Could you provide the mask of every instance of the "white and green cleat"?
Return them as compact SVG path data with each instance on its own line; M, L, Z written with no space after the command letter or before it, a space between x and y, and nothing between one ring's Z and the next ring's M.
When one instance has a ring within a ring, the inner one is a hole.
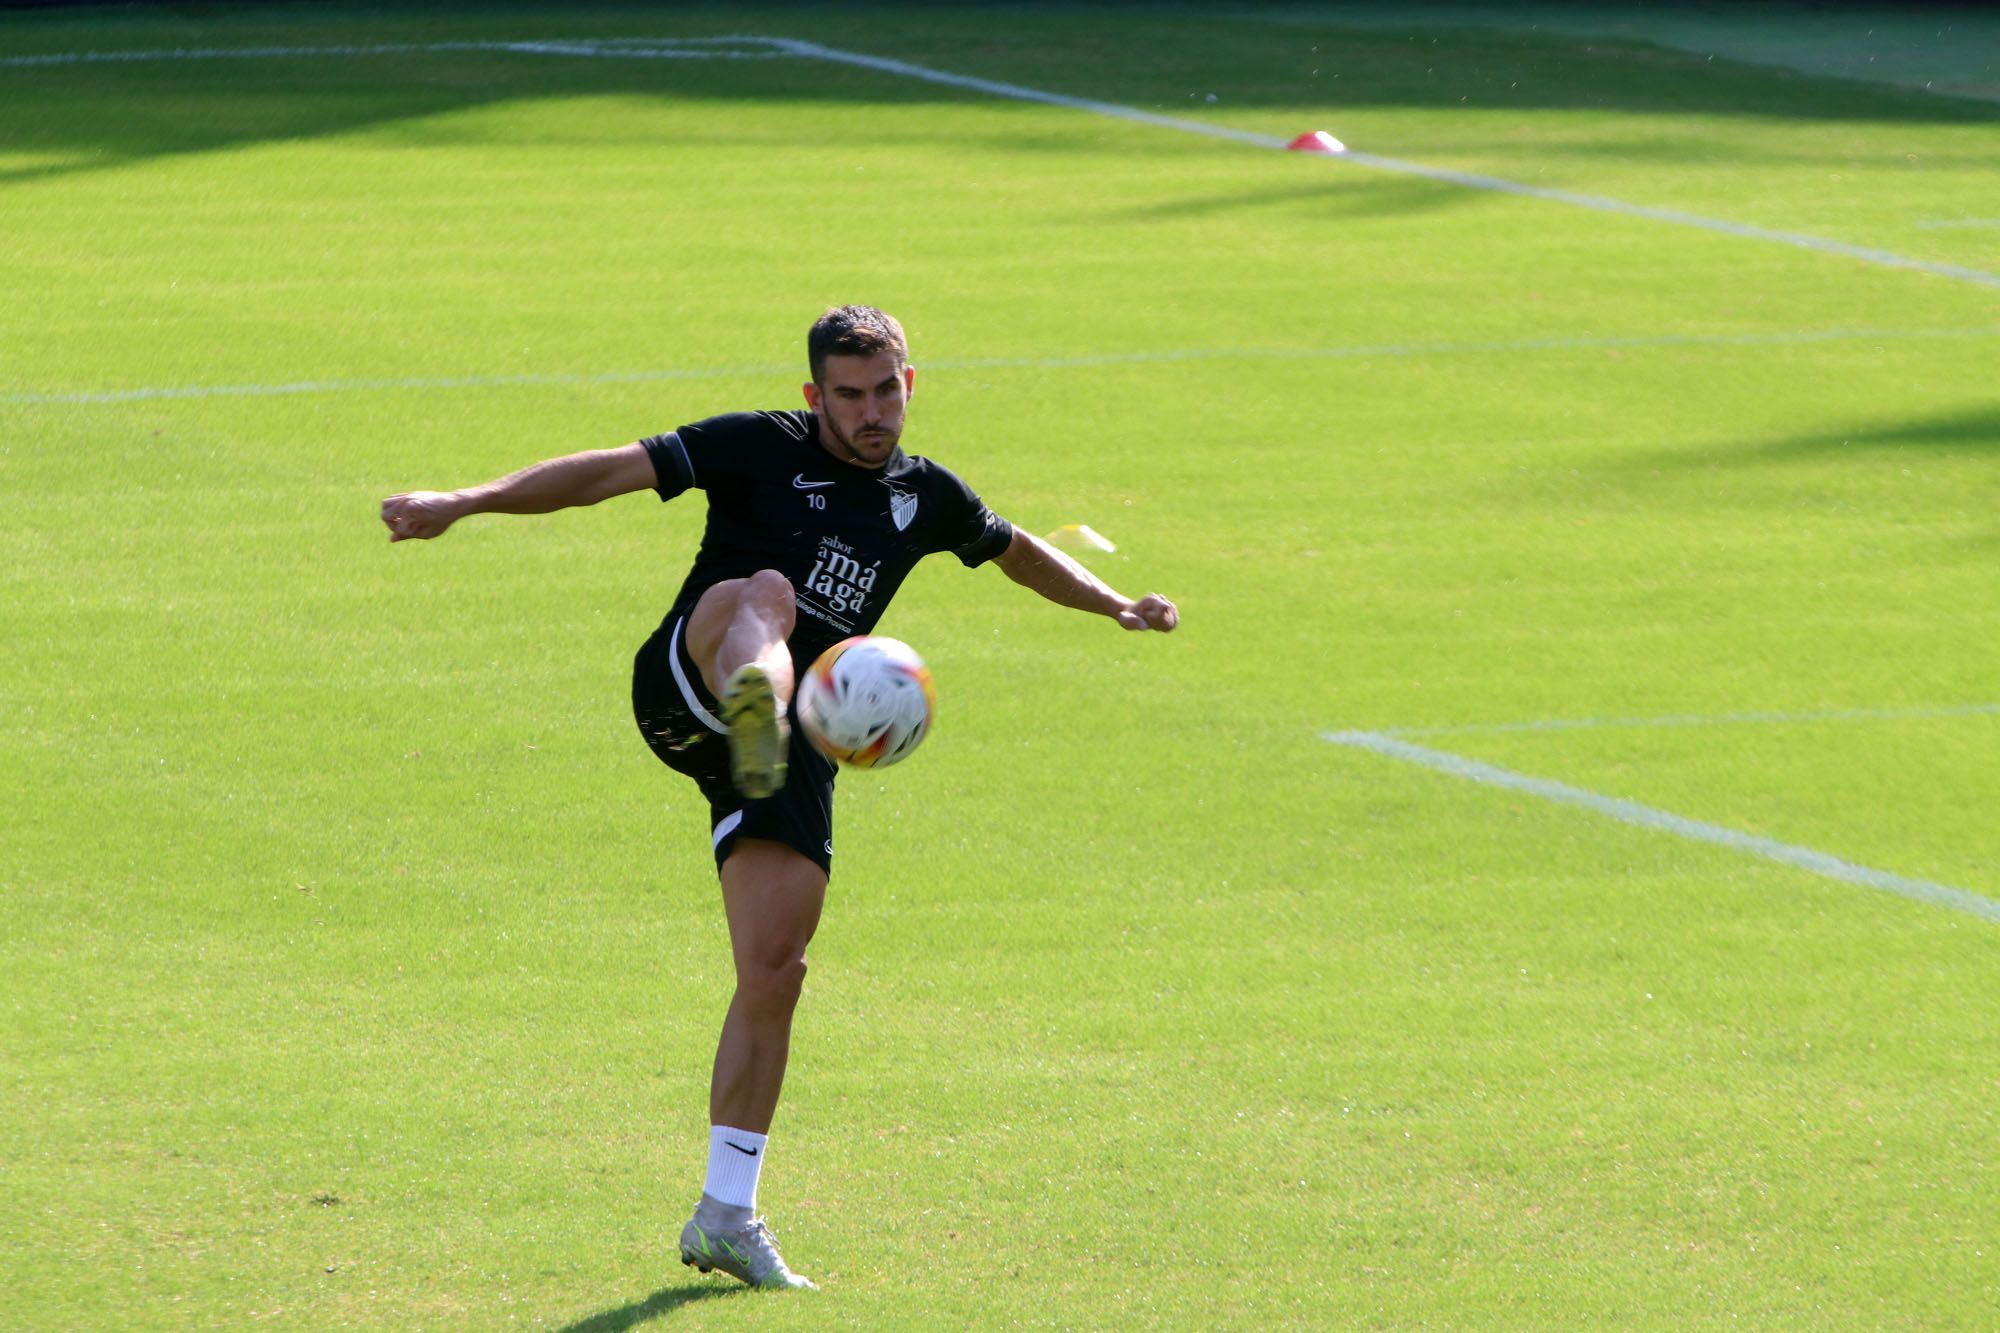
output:
M746 799L768 798L782 788L787 776L790 730L766 670L754 663L746 663L730 675L719 700L720 719L728 730L733 784Z
M792 1272L777 1252L774 1236L760 1217L735 1230L706 1229L696 1220L688 1221L680 1240L682 1262L705 1273L716 1270L735 1277L752 1286L767 1289L817 1289L813 1281Z

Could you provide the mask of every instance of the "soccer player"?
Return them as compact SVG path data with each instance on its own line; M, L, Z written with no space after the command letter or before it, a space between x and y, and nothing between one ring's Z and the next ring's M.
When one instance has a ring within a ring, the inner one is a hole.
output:
M992 560L1010 579L1059 604L1109 617L1127 629L1170 631L1179 623L1175 605L1157 594L1127 599L1059 551L995 514L950 470L900 448L915 377L901 325L878 308L851 306L828 310L808 332L807 410L751 412L713 417L621 447L554 457L487 484L450 492L417 491L388 497L380 509L392 541L435 538L461 517L481 513L539 514L652 488L665 501L695 487L707 492L707 529L671 610L636 656L632 698L640 732L662 762L693 780L706 801L737 980L715 1055L710 1096L710 1136L705 1190L680 1239L683 1262L764 1287L812 1287L786 1266L756 1209L756 1194L806 968L806 949L820 920L833 854L831 817L835 767L789 727L788 709L796 678L828 645L871 630L911 568L925 555L949 551L970 568Z

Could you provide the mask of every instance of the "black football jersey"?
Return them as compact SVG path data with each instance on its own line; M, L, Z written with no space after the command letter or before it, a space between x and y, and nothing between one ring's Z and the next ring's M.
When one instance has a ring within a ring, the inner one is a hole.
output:
M990 560L1008 548L1013 529L946 467L897 450L882 469L866 468L837 459L818 444L815 414L799 410L737 413L714 417L641 441L653 463L663 501L696 487L707 493L707 522L699 551L667 619L686 614L709 586L771 567L786 576L797 595L798 617L789 645L800 670L840 639L870 632L917 560L936 552L952 551L968 568Z

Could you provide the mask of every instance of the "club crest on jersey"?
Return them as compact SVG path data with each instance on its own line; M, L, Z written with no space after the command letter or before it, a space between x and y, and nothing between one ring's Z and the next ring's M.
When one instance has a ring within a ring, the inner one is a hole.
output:
M902 490L891 487L890 513L897 531L905 530L914 519L918 504L918 497L915 492Z

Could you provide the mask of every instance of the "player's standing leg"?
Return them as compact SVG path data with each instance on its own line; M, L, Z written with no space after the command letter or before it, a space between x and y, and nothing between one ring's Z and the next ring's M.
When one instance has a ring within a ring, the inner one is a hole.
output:
M788 579L768 568L744 579L726 580L706 590L687 619L687 648L720 706L720 719L729 731L733 782L751 800L770 796L785 784L789 743L788 709L795 681L787 640L796 620L796 598Z
M681 1237L682 1261L707 1271L716 1267L756 1286L808 1287L813 1284L786 1268L768 1228L755 1216L756 1194L773 1114L783 1083L793 1016L806 974L805 950L818 924L827 885L826 872L794 849L770 840L740 838L720 869L737 984L718 1043L711 1088L709 1166L702 1199Z
M792 1020L807 970L805 951L818 925L828 881L820 867L790 847L765 839L741 838L721 869L724 904L730 930L736 986L718 1050L711 1092L711 1120L767 1133L782 1086Z

